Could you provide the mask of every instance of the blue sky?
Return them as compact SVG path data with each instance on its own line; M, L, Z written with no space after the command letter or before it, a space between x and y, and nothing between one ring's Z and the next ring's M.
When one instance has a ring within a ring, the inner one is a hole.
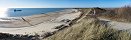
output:
M131 5L131 0L0 0L0 17L4 17L8 16L4 13L9 9L7 8L82 8L97 7L102 7L107 8L112 7L110 8L115 7L121 7L125 5Z
M67 8L80 7L88 7L86 8L91 7L121 7L122 6L131 4L131 0L0 0L0 8Z

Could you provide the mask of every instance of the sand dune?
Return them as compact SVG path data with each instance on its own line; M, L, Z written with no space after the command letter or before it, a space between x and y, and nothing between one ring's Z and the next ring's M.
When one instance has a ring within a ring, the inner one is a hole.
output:
M127 23L114 21L104 18L98 18L101 20L108 21L108 22L111 26L113 28L120 30L127 30L131 31L130 28L131 30L131 23Z

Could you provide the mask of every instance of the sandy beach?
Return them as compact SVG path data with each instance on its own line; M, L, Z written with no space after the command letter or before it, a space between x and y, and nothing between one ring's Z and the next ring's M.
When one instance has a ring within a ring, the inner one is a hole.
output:
M82 12L77 11L79 10L73 9L66 9L64 10L59 11L55 12L52 12L44 14L35 15L22 17L22 18L20 17L19 19L13 20L0 21L0 32L3 33L16 34L27 35L27 34L31 35L40 34L38 35L43 35L45 34L43 33L52 32L59 30L60 29L56 29L54 28L59 26L64 25L68 26L68 25L70 22L72 20L76 18L78 18L81 13ZM26 20L21 19L24 18ZM70 21L68 21L69 19Z

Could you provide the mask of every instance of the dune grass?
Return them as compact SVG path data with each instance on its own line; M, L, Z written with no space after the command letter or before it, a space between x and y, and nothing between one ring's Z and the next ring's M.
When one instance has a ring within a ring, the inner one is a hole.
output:
M131 40L131 38L130 34L126 31L121 31L110 28L110 26L104 21L102 21L96 18L96 17L90 16L88 16L84 18L75 24L71 26L73 27L68 27L64 29L49 37L42 40Z
M103 13L105 13L105 14L101 16L108 18L111 18L109 19L122 22L131 22L131 6L127 6L119 8L118 8L111 10L109 10Z

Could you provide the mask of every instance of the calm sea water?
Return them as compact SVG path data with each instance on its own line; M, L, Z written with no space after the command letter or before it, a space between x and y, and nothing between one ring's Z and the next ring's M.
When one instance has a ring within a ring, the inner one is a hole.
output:
M58 11L66 9L67 8L12 8L8 9L7 13L6 13L8 17L16 17L27 16L39 14L45 13Z

